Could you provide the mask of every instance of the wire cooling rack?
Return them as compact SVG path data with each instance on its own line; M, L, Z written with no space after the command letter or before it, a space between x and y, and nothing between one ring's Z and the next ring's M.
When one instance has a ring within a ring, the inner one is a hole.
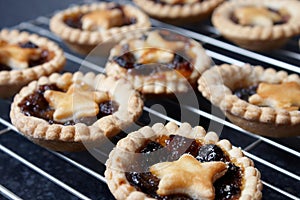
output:
M6 100L0 99L0 199L106 199L114 199L107 187L103 174L106 166L87 152L65 153L53 152L35 145L19 134L9 120L9 111L12 100ZM220 137L228 139L236 146L241 146L245 154L255 162L255 166L260 170L264 187L263 192L263 199L300 199L300 137L279 139L269 138L255 135L240 128L218 115L211 114L212 105L202 97L200 93L195 91L199 104L199 108L189 105L180 105L182 110L190 118L200 118L200 124L207 130L212 122L222 128ZM300 73L300 55L297 38L291 39L285 47L268 53L258 53L243 49L234 45L223 39L209 22L200 23L196 26L188 26L178 27L152 20L154 26L173 30L202 43L208 54L216 64L227 63L241 65L245 63L267 67L272 67L278 70L283 69L291 73ZM60 39L49 31L49 21L51 16L41 16L34 20L22 23L11 28L23 30L41 35L55 41L64 49L67 60L65 71L77 71L81 65L91 71L103 73L103 66L86 60L81 56L70 51ZM144 125L170 121L180 124L180 117L176 111L180 111L178 102L173 99L161 98L162 99L146 100L144 111L139 123ZM116 142L126 134L122 133L113 139ZM157 108L157 104L164 106L164 112ZM105 159L109 152L100 152Z

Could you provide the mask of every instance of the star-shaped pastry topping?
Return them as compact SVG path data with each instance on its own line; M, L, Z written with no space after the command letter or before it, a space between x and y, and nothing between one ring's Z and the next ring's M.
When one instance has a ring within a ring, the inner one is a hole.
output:
M121 26L123 22L123 15L121 10L117 9L114 9L110 10L97 10L84 15L82 18L82 28L86 30L95 31L107 30L108 29L112 27L119 26Z
M145 49L140 49L132 52L134 55L137 61L137 63L145 64L154 63L171 63L174 58L174 54L171 52L157 48L143 48Z
M153 31L148 34L148 36L146 42L150 47L153 47L162 48L163 50L167 50L174 53L175 52L184 49L184 48L186 44L182 41L170 41L166 40L160 35L158 31ZM172 34L171 32L170 34Z
M165 162L156 164L150 167L150 172L159 178L160 180L157 192L157 194L162 195L180 194L184 194L188 195L192 198L197 199L214 199L215 194L213 185L214 181L224 175L227 170L227 165L223 162L206 162L202 163L197 160L192 156L188 154L183 154L177 161L171 162Z
M257 90L257 94L252 95L249 99L249 103L256 105L263 106L269 106L275 108L280 108L291 111L294 110L298 110L300 106L300 86L298 83L294 82L284 82L286 83L276 84L264 83L260 83L258 88Z
M31 59L36 60L34 59L38 59L41 53L41 49L37 48L22 48L19 46L15 44L4 44L3 41L0 47L0 62L4 64L13 68L23 69L29 67L28 61Z
M162 37L158 31L153 31L151 32L150 32L145 43L136 42L132 42L131 45L137 50L132 51L137 61L137 63L147 64L156 63L169 63L173 61L176 52L185 48L185 43L181 41L170 41L166 40Z
M45 99L48 101L50 106L55 110L53 115L53 119L58 122L64 123L71 120L79 119L85 117L94 117L98 115L99 109L99 103L109 100L109 96L108 96L107 92L93 91L89 88L85 86L72 84L66 93L64 92L49 90L47 90L44 94Z
M273 12L263 7L243 7L239 8L234 11L234 15L238 20L239 24L244 25L250 25L269 26L273 26L274 23L282 20L282 17L279 12Z

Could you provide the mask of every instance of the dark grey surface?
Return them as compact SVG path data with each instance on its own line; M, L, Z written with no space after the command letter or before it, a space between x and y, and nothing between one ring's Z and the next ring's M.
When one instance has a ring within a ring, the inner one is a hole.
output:
M25 138L13 132L9 132L4 135L0 136L1 144L7 148L12 150L20 156L46 172L85 195L93 199L113 199L106 185L95 178L94 178L56 156L50 152L32 143ZM5 163L4 166L0 164L0 171L1 177L0 184L24 199L79 199L59 186L50 181L45 177L37 173L15 159L0 151L0 157L1 163ZM65 154L67 155L84 164L98 173L103 174L105 167L86 152L80 152L82 153Z
M83 2L83 0L0 0L0 28L8 27L13 26L22 22L34 19L39 16L42 16L47 15L59 9L63 9L74 3L75 4L81 2Z

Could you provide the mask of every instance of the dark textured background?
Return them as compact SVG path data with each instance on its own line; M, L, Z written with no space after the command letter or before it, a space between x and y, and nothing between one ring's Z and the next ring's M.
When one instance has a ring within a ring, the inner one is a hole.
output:
M65 8L69 5L73 3L75 4L76 3L83 2L83 0L0 0L0 28L8 27L13 26L23 21L27 21L33 19L34 19L39 16L46 15L50 14L56 10Z

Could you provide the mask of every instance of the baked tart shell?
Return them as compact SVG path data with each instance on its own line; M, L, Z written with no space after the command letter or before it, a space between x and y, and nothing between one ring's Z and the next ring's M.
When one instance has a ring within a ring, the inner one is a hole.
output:
M173 24L178 24L191 23L203 20L208 18L216 7L225 0L207 0L202 2L198 2L191 4L175 5L169 4L165 4L157 3L151 0L134 0L134 3L144 11L151 16L165 22Z
M219 140L217 134L213 132L206 133L204 129L200 126L192 127L187 123L183 123L179 128L175 123L171 122L165 125L159 123L155 124L151 127L146 126L136 131L131 133L125 138L119 141L116 147L112 150L106 163L105 177L109 188L117 200L130 199L154 199L139 191L133 186L130 184L125 176L126 168L131 163L132 153L137 151L146 141L153 140L161 136L180 135L188 138L200 140L205 144L215 144L218 146L230 156L230 160L242 167L244 172L243 183L240 199L261 199L262 195L261 191L262 189L262 183L260 179L260 173L254 166L253 161L244 156L240 148L233 147L228 140Z
M244 129L250 131L250 132L259 134L264 136L271 137L279 138L282 137L288 137L299 136L300 128L300 124L294 125L275 125L268 123L263 123L254 121L250 121L235 115L231 114L230 112L226 112L226 116L230 121Z
M300 20L299 22L300 15L299 11L300 7L299 1L291 0L286 1L274 0L237 0L226 2L219 6L214 12L212 18L212 23L224 37L241 47L252 50L259 51L266 51L278 48L282 46L292 37L300 33ZM266 26L243 26L232 21L231 16L234 10L244 6L264 6L268 8L277 9L283 8L287 10L287 11L290 16L289 20L285 23L280 25Z
M60 37L71 49L80 54L86 55L90 53L96 46L106 42L109 47L112 46L122 39L126 38L127 32L132 32L141 29L145 29L150 28L151 24L148 16L138 9L132 6L128 5L123 5L123 9L125 14L133 17L136 19L136 23L129 25L118 27L113 27L109 29L101 31L94 31L84 30L73 28L67 25L64 21L65 17L75 15L79 15L98 10L106 10L118 4L111 2L109 3L96 3L88 5L76 6L62 11L56 14L51 18L50 23L50 30ZM98 51L93 53L99 53ZM104 52L100 52L101 54Z
M20 70L0 71L0 98L7 98L11 97L17 93L22 87L26 85L30 82L39 78L43 76L48 76L51 74L62 70L65 64L66 60L63 52L57 44L43 37L41 37L35 34L31 34L27 32L21 32L17 30L9 30L5 29L0 32L0 39L6 41L17 41L15 42L31 41L35 44L48 50L49 51L53 52L54 57L50 60L42 64L32 67Z
M300 132L300 112L296 110L290 111L284 109L268 107L262 107L252 104L237 97L233 92L236 88L241 88L253 85L257 85L262 82L266 83L277 84L288 82L295 82L300 84L300 79L298 75L294 74L288 75L288 73L284 71L277 71L271 68L265 69L260 66L252 66L248 65L240 66L224 64L219 66L215 66L205 72L202 77L198 80L198 88L202 95L209 100L213 104L221 109L226 115L230 121L246 130L256 134L271 137L284 137L299 136ZM284 99L284 91L281 92Z
M123 54L120 50L122 46L131 43L136 43L140 42L140 39L134 38L128 38L130 39L125 39L111 49L109 59L105 66L105 70L108 75L118 78L124 78L131 82L134 88L140 92L147 97L151 98L156 97L160 95L167 95L171 96L174 94L184 93L195 86L196 86L198 77L206 70L211 66L211 59L206 53L204 49L201 44L193 40L188 41L191 46L188 50L193 54L193 58L185 58L188 62L192 62L192 66L191 73L188 77L185 77L174 69L164 72L159 73L163 73L164 77L161 77L161 75L133 75L129 73L127 68L122 67L112 59ZM165 52L169 52L180 55L178 52L171 49L153 46L154 45L150 45L150 47L158 50L161 49ZM148 48L136 47L128 50L128 52L133 51L143 50ZM150 34L153 32L146 32Z
M139 93L132 89L131 85L126 81L122 79L117 80L111 77L107 77L101 74L97 75L90 73L84 74L80 72L73 73L75 74L67 73L61 75L56 73L53 74L49 77L41 77L38 81L34 81L20 91L14 98L11 108L10 117L13 125L19 130L21 134L25 136L34 142L46 148L57 151L75 151L84 150L86 145L98 145L105 138L114 136L136 120L141 115L143 107L143 102ZM118 110L112 114L108 115L96 120L93 124L89 125L82 123L75 123L75 125L64 125L55 123L51 124L47 120L32 116L26 116L21 110L18 104L26 97L34 92L39 85L52 84L66 85L72 82L77 82L78 80L87 83L96 90L109 93L111 99L115 101L119 104ZM122 91L126 91L123 95Z

